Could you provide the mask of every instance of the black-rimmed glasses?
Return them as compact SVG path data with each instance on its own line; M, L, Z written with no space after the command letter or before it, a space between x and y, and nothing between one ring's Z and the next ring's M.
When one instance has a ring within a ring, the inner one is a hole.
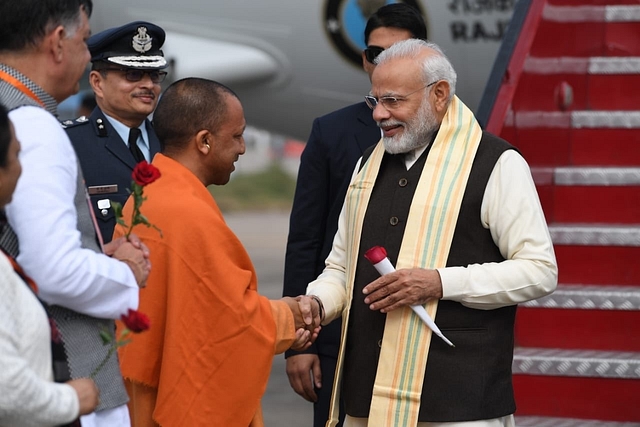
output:
M123 72L127 81L133 82L137 82L143 79L144 75L148 74L150 78L153 83L159 83L163 82L167 75L167 71L153 70L145 70L122 68L105 68L100 71L118 71Z
M366 60L373 65L375 60L385 49L381 47L372 45L364 49L364 53Z
M366 103L370 109L374 110L379 103L388 110L392 110L398 107L401 102L406 100L409 96L433 85L440 80L437 80L405 95L399 96L384 96L379 98L369 95L364 97Z

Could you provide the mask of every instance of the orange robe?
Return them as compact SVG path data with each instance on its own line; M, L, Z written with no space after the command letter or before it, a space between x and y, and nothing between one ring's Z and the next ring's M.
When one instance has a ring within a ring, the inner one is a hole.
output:
M240 241L226 224L221 213L209 191L188 169L172 159L158 153L152 162L161 172L161 178L144 188L145 201L140 209L150 222L162 230L163 238L154 227L137 226L134 231L150 249L152 268L146 288L141 290L139 310L150 317L151 327L148 331L134 335L131 343L119 349L120 364L131 396L130 407L134 427L159 425L163 427L234 426L263 426L259 400L266 389L274 354L282 352L292 344L295 336L293 316L285 303L268 299L258 294L256 273L250 259ZM129 223L133 204L130 198L124 208L123 218ZM122 227L116 227L114 238L123 235Z

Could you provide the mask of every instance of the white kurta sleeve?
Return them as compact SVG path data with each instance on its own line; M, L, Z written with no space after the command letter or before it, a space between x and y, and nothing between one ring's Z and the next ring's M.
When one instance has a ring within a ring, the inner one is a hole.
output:
M509 150L501 155L489 179L481 207L481 220L484 227L490 230L493 240L506 260L498 263L473 264L465 267L438 268L442 280L443 292L443 299L457 301L468 307L479 309L492 309L523 302L544 296L554 291L557 284L557 266L552 241L529 167L520 154L513 150Z
M77 227L77 213L74 203L77 185L78 164L74 150L65 132L55 118L44 110L34 107L23 107L11 112L10 116L22 148L19 156L22 166L22 173L11 203L6 208L8 220L18 237L20 248L18 261L39 286L41 298L50 304L60 305L81 313L101 318L117 318L129 308L137 308L139 290L133 274L127 265L107 256L81 247L81 237Z

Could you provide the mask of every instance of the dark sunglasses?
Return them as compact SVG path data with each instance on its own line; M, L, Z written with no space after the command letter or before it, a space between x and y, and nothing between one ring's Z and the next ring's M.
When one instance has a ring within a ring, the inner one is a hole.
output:
M364 54L366 59L369 63L374 64L375 59L385 50L384 48L377 46L369 46L365 49L364 50Z
M159 83L163 82L166 77L167 73L166 71L152 70L125 69L123 68L106 68L102 71L117 71L124 72L126 79L131 82L137 82L143 79L144 75L148 74L150 78L153 83Z

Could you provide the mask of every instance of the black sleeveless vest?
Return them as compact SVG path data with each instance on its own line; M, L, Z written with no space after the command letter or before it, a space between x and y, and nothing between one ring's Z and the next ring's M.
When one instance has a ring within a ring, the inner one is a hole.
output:
M441 330L457 346L451 349L438 336L432 336L421 398L419 422L453 422L496 418L514 413L515 409L511 377L516 305L493 310L481 310L468 308L456 302L440 300L436 320ZM378 311L371 311L365 303L362 288L380 276L362 256L356 268L354 294L349 321L341 394L347 415L368 418L386 316ZM359 250L360 255L374 245L385 246L392 264L396 264L411 204L420 175L429 153L428 148L407 172L403 156L385 154L365 216ZM513 146L489 133L484 133L470 172L446 267L504 261L488 230L480 223L480 210L487 182L500 155ZM371 149L363 155L362 165L371 153Z

